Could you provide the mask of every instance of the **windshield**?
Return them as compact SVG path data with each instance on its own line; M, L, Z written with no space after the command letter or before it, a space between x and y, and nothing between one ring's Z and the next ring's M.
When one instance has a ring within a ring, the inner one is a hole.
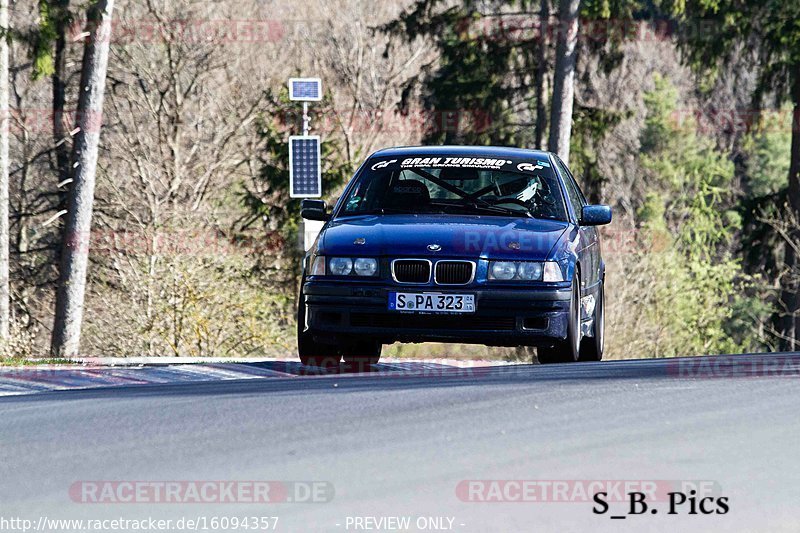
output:
M378 162L370 161L349 190L339 214L343 216L366 214L391 214L398 213L421 214L471 214L528 217L567 221L567 216L561 191L552 167L545 161L514 162L503 160L467 158L412 158L398 163L397 160ZM500 162L509 168L476 168L472 166L434 166L442 162L459 159L468 162ZM415 166L417 160L432 166Z

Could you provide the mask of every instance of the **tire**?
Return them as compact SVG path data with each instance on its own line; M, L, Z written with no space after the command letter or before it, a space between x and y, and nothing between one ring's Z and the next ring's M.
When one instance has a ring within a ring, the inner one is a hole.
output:
M569 363L578 361L579 357L579 350L581 334L580 319L580 281L577 271L572 284L572 297L570 303L570 309L567 327L567 338L563 341L558 342L555 346L548 348L537 348L537 355L540 364Z
M363 341L352 345L343 347L343 351L344 361L348 364L363 368L377 364L380 359L382 345L374 341Z
M341 356L338 345L332 344L325 344L315 341L310 332L303 331L305 324L305 313L304 296L301 289L299 297L297 315L297 341L298 353L300 360L303 365L321 367L325 368L338 366L341 360Z
M601 281L594 312L593 337L584 337L581 343L580 350L580 361L585 362L602 360L604 348L604 281Z

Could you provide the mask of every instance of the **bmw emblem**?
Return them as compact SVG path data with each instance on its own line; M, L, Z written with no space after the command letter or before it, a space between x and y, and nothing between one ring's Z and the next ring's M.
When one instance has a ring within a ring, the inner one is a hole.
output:
M441 249L441 245L434 243L433 244L429 244L427 247L428 250L433 252L442 250Z

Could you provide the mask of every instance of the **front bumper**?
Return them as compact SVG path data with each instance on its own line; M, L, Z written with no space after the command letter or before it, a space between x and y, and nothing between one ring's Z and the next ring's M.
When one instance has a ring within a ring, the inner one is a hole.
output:
M507 346L548 346L566 338L571 292L570 288L541 288L461 287L456 289L440 287L406 287L384 284L357 285L350 283L319 281L307 281L303 286L304 302L306 309L306 328L318 341L352 341L359 338L370 338L385 344L396 342L455 342ZM475 294L477 312L466 314L429 314L388 311L388 292L399 291L409 292L466 293Z

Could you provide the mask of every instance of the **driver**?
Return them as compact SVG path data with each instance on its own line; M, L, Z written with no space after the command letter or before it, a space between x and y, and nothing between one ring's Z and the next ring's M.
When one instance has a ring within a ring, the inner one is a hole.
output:
M501 192L501 187L496 181L495 186L498 192L497 200L492 203L503 203L504 199L505 201L524 204L534 216L546 218L553 218L557 217L557 210L554 202L550 195L550 191L545 181L541 176L535 175L530 175L523 178L506 183Z
M541 181L536 177L529 178L527 186L519 192L516 196L517 199L526 203L532 200L541 188Z

